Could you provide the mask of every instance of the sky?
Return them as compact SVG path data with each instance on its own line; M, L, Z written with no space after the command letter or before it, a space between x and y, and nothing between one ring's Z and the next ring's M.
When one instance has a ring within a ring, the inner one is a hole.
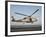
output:
M42 11L41 12L42 8L41 6L37 6L27 5L15 5L11 4L10 7L10 15L13 16L17 19L19 19L25 17L21 15L15 14L15 12L24 14L30 16L38 9L40 10L38 11L36 11L38 12L33 15L34 16L36 17L40 19L38 20L41 21ZM40 21L39 23L41 23Z

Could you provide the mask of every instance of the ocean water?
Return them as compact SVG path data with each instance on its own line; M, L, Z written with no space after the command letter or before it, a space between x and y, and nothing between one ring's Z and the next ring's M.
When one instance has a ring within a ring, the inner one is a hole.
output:
M11 32L15 32L24 31L38 31L42 30L42 26L40 25L18 25L20 26L15 25L11 25Z

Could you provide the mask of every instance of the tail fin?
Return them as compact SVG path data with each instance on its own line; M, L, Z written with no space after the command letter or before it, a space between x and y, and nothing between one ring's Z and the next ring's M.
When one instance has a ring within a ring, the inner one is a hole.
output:
M15 20L13 16L12 15L12 20L10 20L14 22Z

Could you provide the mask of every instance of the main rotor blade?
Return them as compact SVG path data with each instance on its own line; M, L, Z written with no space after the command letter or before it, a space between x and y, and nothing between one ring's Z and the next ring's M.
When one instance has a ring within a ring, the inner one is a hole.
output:
M23 15L24 16L29 16L27 15L15 12L15 14Z
M31 16L36 13L39 9L37 9Z

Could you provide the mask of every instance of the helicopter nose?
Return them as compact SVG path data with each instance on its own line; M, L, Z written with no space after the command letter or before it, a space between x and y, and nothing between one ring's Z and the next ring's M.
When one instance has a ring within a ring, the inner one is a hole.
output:
M32 19L33 23L34 22L38 21L38 19Z

